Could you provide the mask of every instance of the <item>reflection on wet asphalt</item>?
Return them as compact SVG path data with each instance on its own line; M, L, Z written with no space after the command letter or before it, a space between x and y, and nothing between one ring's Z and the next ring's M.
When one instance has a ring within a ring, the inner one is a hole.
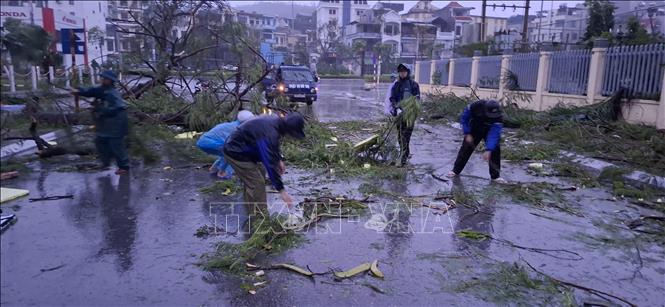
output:
M260 264L287 262L309 267L316 272L348 268L378 259L386 278L382 280L367 276L354 278L357 284L326 284L327 276L310 279L285 271L267 271L268 284L252 296L240 287L247 282L220 272L206 272L196 265L201 255L213 251L216 241L240 242L246 238L239 230L246 221L246 208L234 203L242 198L239 194L218 200L198 191L212 182L204 169L179 168L169 171L163 170L166 162L147 168L136 166L130 176L120 178L110 171L95 173L70 173L52 171L67 162L67 157L47 163L33 162L34 171L6 184L31 191L30 197L73 194L76 198L32 203L23 198L2 205L1 209L17 213L18 221L0 236L0 302L3 306L48 305L167 305L171 306L194 305L272 306L291 305L494 305L471 293L460 291L459 286L483 277L502 261L512 263L522 258L558 278L619 295L643 306L662 305L665 252L660 245L650 244L641 247L641 276L631 280L637 265L633 247L591 246L574 238L580 234L631 237L633 233L606 227L623 223L626 214L638 211L624 202L606 201L610 196L604 189L585 189L575 192L566 200L579 206L584 218L554 210L533 208L496 195L497 187L488 181L487 166L479 155L473 155L461 178L447 182L436 181L428 173L446 174L454 160L461 136L459 131L443 125L420 124L416 128L412 142L411 169L404 180L378 180L372 182L393 193L412 196L409 201L384 198L370 205L370 215L345 220L331 220L307 233L307 242L280 255L257 259ZM359 80L322 80L320 98L309 111L323 121L374 119L381 118L381 102L373 91L363 91ZM357 178L334 178L293 169L285 177L286 186L298 201L309 196L308 189L327 187L336 193L361 198L357 189L365 180ZM479 231L526 246L573 250L583 255L583 261L567 261L518 250L491 241L473 242L457 238L453 232L464 229ZM417 204L428 196L451 191L465 191L480 195L479 211L461 205L444 215L433 215L432 211ZM536 180L565 184L555 177L539 178L529 176L521 165L504 163L501 175L510 180ZM222 225L230 234L201 239L194 236L197 227L214 224ZM385 216L389 226L381 232L365 228L366 219L374 214ZM362 283L369 283L382 289L386 294L376 293ZM584 293L577 293L578 302L592 298ZM269 194L270 201L276 204L277 194ZM279 210L281 206L273 204L271 210Z

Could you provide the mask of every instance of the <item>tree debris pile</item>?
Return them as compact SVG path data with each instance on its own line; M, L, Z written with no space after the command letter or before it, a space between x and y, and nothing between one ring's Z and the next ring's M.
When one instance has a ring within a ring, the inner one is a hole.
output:
M306 124L305 131L306 138L302 140L285 139L282 145L282 152L287 162L305 169L328 169L332 173L339 175L357 176L360 175L370 175L382 177L385 175L392 176L393 168L386 164L378 161L365 150L359 150L352 145L347 141L339 138L331 129L318 122L313 121ZM381 135L382 131L375 135Z
M303 208L303 220L293 225L284 215L258 216L254 219L250 218L247 225L251 234L250 238L242 243L236 244L224 242L219 243L216 252L207 260L206 269L221 269L232 272L241 273L245 270L244 263L250 262L262 252L277 253L294 246L303 241L303 235L299 232L306 232L318 222L328 218L346 218L361 215L368 207L360 201L344 197L328 196L323 196L313 199L305 199L299 206Z

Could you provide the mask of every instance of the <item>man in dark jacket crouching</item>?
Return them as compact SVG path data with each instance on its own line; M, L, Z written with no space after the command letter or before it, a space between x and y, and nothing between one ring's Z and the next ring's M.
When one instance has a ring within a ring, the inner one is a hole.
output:
M267 199L265 187L265 172L266 170L273 186L280 194L281 198L289 207L293 207L293 200L284 187L281 177L285 170L285 166L281 156L280 143L282 136L287 135L300 139L304 138L304 117L298 113L290 113L284 117L272 116L263 116L252 119L240 125L231 135L224 146L225 159L231 166L244 185L244 200L246 204L253 206L253 214L257 208L267 214Z

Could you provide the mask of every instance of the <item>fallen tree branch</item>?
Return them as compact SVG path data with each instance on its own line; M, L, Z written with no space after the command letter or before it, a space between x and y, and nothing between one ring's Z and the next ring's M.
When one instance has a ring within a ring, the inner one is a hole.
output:
M637 307L637 305L627 300L612 294L599 290L575 284L571 282L564 281L553 277L538 270L534 267L528 262L526 260L522 259L533 271L541 275L546 277L559 284L586 291L601 298L606 299L609 297L616 299L632 307Z

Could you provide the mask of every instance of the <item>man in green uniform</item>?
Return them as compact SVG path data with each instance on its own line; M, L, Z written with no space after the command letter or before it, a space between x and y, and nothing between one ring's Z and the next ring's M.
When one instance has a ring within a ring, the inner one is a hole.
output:
M129 171L129 160L125 144L125 139L128 132L128 128L127 105L114 85L118 80L116 74L111 71L105 71L100 74L102 85L88 88L80 88L72 92L73 95L78 95L86 97L92 97L96 99L93 110L93 115L95 122L96 136L95 143L99 157L103 167L108 168L111 163L111 159L115 159L118 168L116 174L120 175L125 174Z

